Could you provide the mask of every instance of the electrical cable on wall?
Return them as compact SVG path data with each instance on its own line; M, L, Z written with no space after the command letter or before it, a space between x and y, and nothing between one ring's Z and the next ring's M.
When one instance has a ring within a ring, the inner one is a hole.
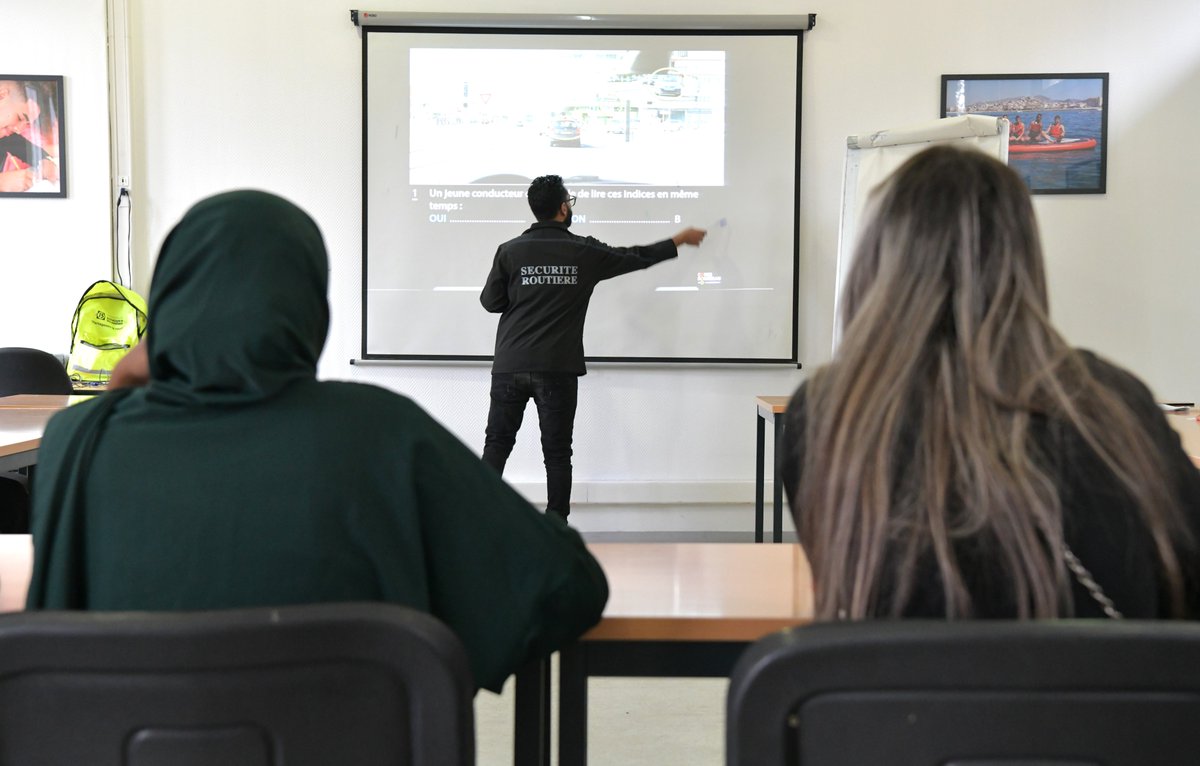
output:
M131 223L132 201L129 189L123 186L119 191L115 206L117 211L115 236L116 242L115 259L117 282L122 285L132 289L132 248ZM123 241L121 237L122 221L125 234ZM125 264L125 273L122 272L122 260Z

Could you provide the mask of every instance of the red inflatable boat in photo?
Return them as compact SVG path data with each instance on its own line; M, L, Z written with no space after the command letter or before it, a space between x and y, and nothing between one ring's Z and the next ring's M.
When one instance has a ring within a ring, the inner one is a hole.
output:
M1033 143L1009 143L1009 153L1027 153L1052 152L1082 150L1094 148L1098 141L1094 138L1067 138L1059 142Z

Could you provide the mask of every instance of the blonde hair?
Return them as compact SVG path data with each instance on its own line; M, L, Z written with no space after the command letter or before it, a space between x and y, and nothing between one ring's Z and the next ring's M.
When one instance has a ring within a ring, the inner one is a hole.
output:
M1030 198L1020 178L1002 163L977 151L935 146L908 160L876 195L869 221L859 241L843 296L843 339L833 363L818 371L808 383L804 457L796 499L798 530L814 571L818 617L901 616L917 584L918 561L933 560L943 588L947 617L972 615L972 600L954 549L965 541L1007 576L1019 618L1072 614L1071 582L1064 563L1063 514L1055 478L1030 431L1034 418L1063 423L1079 434L1137 505L1158 555L1176 614L1184 610L1181 565L1171 536L1187 532L1148 433L1115 392L1094 380L1083 357L1067 345L1050 323L1042 254Z

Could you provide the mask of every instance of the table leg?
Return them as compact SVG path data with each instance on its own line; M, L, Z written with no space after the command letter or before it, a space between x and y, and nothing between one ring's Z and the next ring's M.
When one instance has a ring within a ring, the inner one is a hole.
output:
M559 753L558 766L587 766L587 681L586 648L578 642L561 649L559 657Z
M755 496L755 533L754 542L762 544L764 536L764 489L765 473L764 469L765 435L765 417L756 410L756 473Z
M783 489L779 469L781 449L783 444L783 413L774 414L773 497L773 541L777 543L782 542L782 533Z
M514 766L550 766L550 682L549 659L532 661L518 671L515 677L514 754Z

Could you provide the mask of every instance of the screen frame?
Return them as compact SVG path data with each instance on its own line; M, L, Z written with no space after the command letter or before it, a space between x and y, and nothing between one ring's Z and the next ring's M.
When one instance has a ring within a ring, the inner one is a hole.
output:
M442 14L395 12L351 11L352 22L359 27L362 41L362 179L362 234L360 345L361 361L436 363L491 363L493 354L378 353L368 351L368 174L369 166L368 123L368 46L371 33L441 34L496 35L528 34L533 35L629 36L671 35L688 36L781 36L796 38L796 71L793 197L794 201L790 285L792 291L790 329L790 355L785 357L727 357L585 356L586 363L645 365L801 366L798 359L799 276L799 214L801 155L803 33L814 28L816 14L723 16L540 16L497 14Z

